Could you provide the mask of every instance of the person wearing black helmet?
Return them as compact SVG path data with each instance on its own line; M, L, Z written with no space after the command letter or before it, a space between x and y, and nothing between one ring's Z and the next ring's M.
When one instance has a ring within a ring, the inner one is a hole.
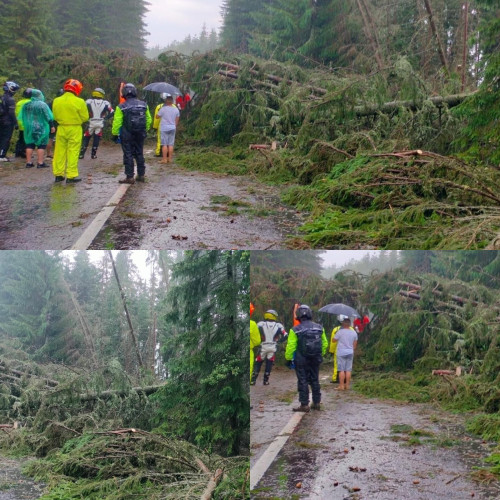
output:
M319 369L328 345L328 342L323 327L319 324L312 321L312 312L309 306L303 304L297 308L295 314L296 318L300 323L292 328L289 332L285 356L287 362L290 366L295 355L295 367L299 397L300 406L293 408L293 411L308 412L312 409L315 410L320 410L321 395L319 379ZM312 398L312 405L309 407L309 385L311 386Z
M8 162L7 154L14 129L18 129L18 126L15 109L15 101L13 97L14 93L20 89L19 85L12 81L7 81L3 86L4 93L0 102L0 162Z
M143 153L144 138L151 125L152 119L147 104L143 101L138 99L136 87L130 83L126 83L121 90L121 94L125 101L119 104L115 111L112 129L112 134L117 139L120 135L123 154L123 160L125 171L125 178L119 180L119 183L126 184L134 184L136 180L140 182L145 182L145 161ZM137 176L134 180L134 158L137 164Z

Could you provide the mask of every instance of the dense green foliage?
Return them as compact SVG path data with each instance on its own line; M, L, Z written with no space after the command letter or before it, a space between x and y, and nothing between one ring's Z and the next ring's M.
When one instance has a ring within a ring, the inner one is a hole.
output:
M208 448L224 454L238 454L248 446L248 428L249 424L247 371L249 258L248 252L223 251L219 252L204 252L194 251L187 253L186 258L173 269L173 277L176 281L168 297L170 311L166 319L166 327L169 334L164 344L163 353L167 361L171 383L159 394L160 410L157 419L163 431L170 435L180 435L204 448Z
M92 47L98 50L122 49L143 55L145 48L145 27L143 17L147 10L147 2L143 0L73 0L70 4L65 0L5 0L2 4L2 14L0 18L0 64L2 78L20 80L20 84L30 81L34 82L35 76L40 73L42 57L61 49L75 50Z
M3 423L20 422L24 429L0 436L0 448L11 453L36 455L43 458L28 471L50 483L51 491L43 498L129 498L132 493L147 498L175 498L184 489L201 494L217 468L223 468L225 476L217 488L218 499L246 497L249 436L248 359L249 253L232 251L194 252L153 251L129 252L20 252L0 251L0 414ZM96 453L103 459L96 468ZM133 428L122 435L120 429Z

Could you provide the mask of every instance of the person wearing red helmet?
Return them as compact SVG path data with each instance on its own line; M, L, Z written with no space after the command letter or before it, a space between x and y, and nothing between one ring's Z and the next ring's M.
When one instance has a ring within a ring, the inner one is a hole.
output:
M83 87L80 81L73 79L68 79L63 86L64 91L63 95L54 99L52 108L54 119L58 124L53 162L53 171L55 178L55 182L61 182L66 178L66 183L74 183L82 180L78 175L78 162L82 140L82 124L89 120L89 114L87 106L84 100L79 97Z

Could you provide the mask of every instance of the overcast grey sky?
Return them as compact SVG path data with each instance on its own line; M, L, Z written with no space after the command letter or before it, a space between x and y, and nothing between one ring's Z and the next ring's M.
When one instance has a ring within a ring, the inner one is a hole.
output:
M332 266L334 263L338 267L340 267L352 260L361 260L367 254L375 254L380 251L372 250L330 250L322 252L321 256L323 259L323 266L326 267Z
M218 32L222 22L220 13L222 0L148 0L150 4L149 11L145 16L146 30L151 33L147 38L148 46L150 47L158 45L162 48L175 40L181 41L188 35L199 35L205 22L208 32L214 29Z

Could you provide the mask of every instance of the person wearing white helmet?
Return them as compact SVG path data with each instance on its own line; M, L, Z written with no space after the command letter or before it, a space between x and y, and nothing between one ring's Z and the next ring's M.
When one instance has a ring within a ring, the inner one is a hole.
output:
M341 327L336 332L332 338L331 343L336 345L337 358L339 381L339 386L336 390L349 390L350 386L354 352L357 346L358 338L357 332L352 328L350 319L346 316L343 316L341 322Z
M16 105L15 101L13 97L14 93L18 91L21 87L15 82L7 80L3 86L4 93L0 101L0 162L8 162L7 154L14 129L18 128L16 113L15 109Z
M110 118L113 114L113 109L109 101L105 100L105 91L101 88L95 88L90 99L85 100L89 113L89 124L84 134L82 145L79 156L80 159L83 159L86 151L90 142L91 137L93 137L93 141L91 153L91 159L97 159L97 152L102 134L105 120Z
M283 339L286 335L285 328L281 323L277 322L278 314L275 310L270 309L265 312L264 317L264 321L260 321L257 325L261 336L261 350L255 361L255 365L250 384L255 385L262 365L265 360L266 366L263 381L263 385L269 385L269 379L273 364L275 360L275 355L277 348L277 343Z

